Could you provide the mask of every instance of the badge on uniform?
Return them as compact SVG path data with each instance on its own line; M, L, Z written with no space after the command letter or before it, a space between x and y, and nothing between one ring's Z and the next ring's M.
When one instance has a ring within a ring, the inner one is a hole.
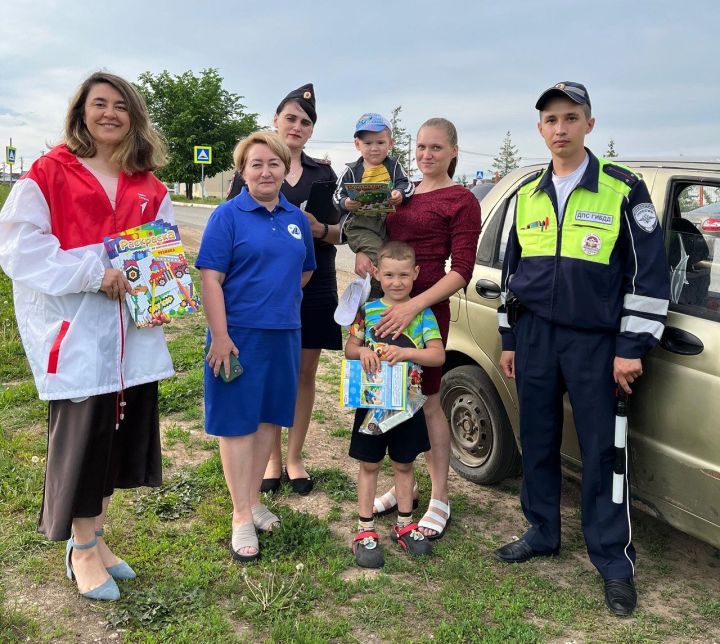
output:
M655 209L652 203L642 203L634 207L632 211L635 221L640 228L649 233L652 233L658 222L658 220Z
M582 241L582 250L584 254L591 256L597 255L600 251L602 244L602 240L597 234L591 233L586 235L585 235Z
M294 224L289 224L287 228L288 231L290 235L299 240L302 239L302 234L300 229L298 225Z
M613 215L587 211L577 210L574 217L575 221L579 221L610 226L613 222Z

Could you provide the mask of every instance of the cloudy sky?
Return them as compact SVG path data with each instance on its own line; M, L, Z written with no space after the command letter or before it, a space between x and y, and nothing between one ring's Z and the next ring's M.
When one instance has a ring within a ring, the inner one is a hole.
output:
M487 0L347 2L337 0L252 2L239 0L154 2L130 0L113 4L87 1L15 0L0 12L0 146L7 145L10 136L26 166L59 137L68 100L79 83L96 69L107 69L134 81L142 71L179 73L217 67L228 90L243 96L248 110L259 113L262 124L269 124L276 104L288 91L307 82L315 83L319 119L307 152L318 157L328 153L336 168L356 157L351 138L357 117L368 110L386 114L401 104L403 123L413 134L423 119L443 115L456 123L460 136L460 174L489 168L508 129L525 163L548 158L536 126L535 100L542 90L561 80L579 80L588 86L597 122L587 144L601 155L612 137L621 157L698 157L720 160L720 85L716 73L720 11L718 0L606 0L592 3L575 0Z

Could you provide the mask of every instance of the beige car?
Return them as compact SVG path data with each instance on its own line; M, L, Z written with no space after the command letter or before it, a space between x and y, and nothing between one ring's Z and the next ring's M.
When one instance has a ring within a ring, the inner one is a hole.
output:
M630 400L630 477L635 505L689 534L720 548L720 234L696 221L698 208L704 204L720 202L720 163L622 161L645 179L665 231L672 294L667 324L661 343L644 360L645 371ZM451 465L464 478L482 484L493 484L519 471L518 406L515 385L503 376L497 364L501 350L496 311L499 303L502 260L513 216L517 190L524 179L544 166L537 165L519 169L502 179L482 200L483 225L473 277L465 292L456 294L451 300L452 318L441 396L452 434ZM570 408L566 397L562 454L567 473L579 478L582 465Z

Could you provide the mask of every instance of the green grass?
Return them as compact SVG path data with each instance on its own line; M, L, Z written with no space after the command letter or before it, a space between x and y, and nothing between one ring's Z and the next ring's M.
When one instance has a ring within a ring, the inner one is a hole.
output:
M159 489L117 490L105 538L140 574L137 580L121 583L122 600L113 606L76 602L74 586L64 578L63 544L49 542L36 531L44 474L46 405L38 400L14 324L10 281L0 276L0 412L0 642L88 640L87 626L107 622L99 637L115 633L122 642L351 641L487 642L600 641L616 642L713 641L720 637L720 608L714 583L676 552L669 529L658 530L656 522L638 520L636 534L641 553L640 608L632 621L609 618L602 602L602 584L585 560L577 513L564 509L564 548L559 558L511 567L494 562L490 552L507 538L508 521L520 521L518 511L508 510L508 499L516 506L517 479L492 488L450 489L455 522L430 559L410 560L387 537L393 517L377 522L387 564L378 574L359 574L348 544L356 519L355 465L344 460L350 431L347 413L316 408L313 418L321 426L340 467L312 467L315 454L306 449L316 491L306 499L297 498L286 483L267 503L283 520L274 534L260 536L263 559L245 567L231 561L228 550L231 509L216 442L200 440L194 431L202 425L202 350L206 325L201 315L175 321L165 329L178 377L160 383L160 407L164 422L164 465L176 468ZM338 354L322 354L317 395L336 398ZM643 605L654 591L672 611L654 612ZM55 597L56 610L47 612L37 608L34 593ZM417 475L424 501L430 489L426 468L418 467ZM693 566L692 582L684 582L686 568ZM17 602L18 588L25 588L24 602ZM386 463L382 474L392 474Z
M215 197L198 198L188 199L187 197L179 195L172 195L171 200L180 204L187 203L202 204L213 205L217 205L225 200Z

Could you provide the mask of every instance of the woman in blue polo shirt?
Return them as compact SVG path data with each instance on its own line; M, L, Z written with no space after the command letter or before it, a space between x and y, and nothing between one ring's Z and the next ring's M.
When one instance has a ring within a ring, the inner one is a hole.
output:
M201 271L203 300L209 328L205 377L205 432L219 437L220 451L226 481L233 503L231 550L233 558L242 561L256 560L260 555L256 530L271 530L279 519L258 501L260 484L278 426L292 425L297 391L300 362L300 307L303 286L310 278L315 267L312 234L306 217L279 192L290 166L290 150L277 134L258 131L239 143L234 152L234 163L246 184L239 195L219 206L213 213L204 232L196 265ZM243 367L241 376L231 369L232 353Z

